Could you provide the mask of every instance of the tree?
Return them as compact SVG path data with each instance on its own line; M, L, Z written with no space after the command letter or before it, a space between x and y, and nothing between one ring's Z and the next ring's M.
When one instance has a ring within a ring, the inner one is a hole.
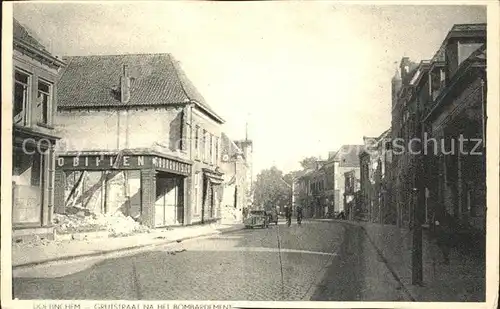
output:
M278 205L280 207L291 204L291 188L284 180L283 172L273 166L272 168L261 171L257 176L254 186L254 204L259 207L264 207L265 210L275 209Z
M303 169L315 169L316 167L316 163L318 160L318 158L314 157L307 157L300 161L300 163Z

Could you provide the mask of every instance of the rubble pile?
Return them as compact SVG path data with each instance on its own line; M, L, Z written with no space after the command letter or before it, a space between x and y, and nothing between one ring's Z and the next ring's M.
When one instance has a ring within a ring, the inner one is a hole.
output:
M40 246L45 246L51 243L51 240L46 239L42 238L38 235L35 234L27 240L18 239L12 242L13 247L22 248Z
M108 230L111 237L115 237L126 236L139 233L146 233L150 232L150 229L136 221L132 217L126 216L125 217L122 213L118 213L112 216L104 216L107 223Z
M130 217L124 216L120 211L115 214L107 214L93 213L86 209L80 209L76 207L71 207L71 209L67 209L66 214L55 214L54 221L57 233L64 234L103 231L108 231L111 237L127 236L139 233L145 233L149 232L149 228L141 224Z

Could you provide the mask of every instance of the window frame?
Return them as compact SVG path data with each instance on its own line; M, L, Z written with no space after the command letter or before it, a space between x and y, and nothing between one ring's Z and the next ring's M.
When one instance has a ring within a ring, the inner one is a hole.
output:
M27 87L24 88L24 94L23 98L24 102L22 103L23 107L21 112L13 116L13 119L14 125L29 126L31 118L31 106L32 98L31 91L32 93L33 74L27 71L17 67L15 67L13 71L13 81L14 79L13 88L13 108L17 102L15 102L16 96L16 85L20 84ZM22 74L26 76L27 80L26 84L16 79L16 73ZM21 121L17 122L14 119L18 114L23 114Z
M209 160L210 164L214 165L214 146L213 148L214 136L211 134L209 134L209 142L210 140L209 149Z
M46 125L51 125L53 120L52 109L53 111L53 102L54 84L47 80L39 77L37 81L37 95L36 99L37 101L37 105L36 107L38 111L38 107L39 109L38 102L39 94L42 93L46 94L48 96L47 105L47 118L45 122L44 123L43 114L44 110L43 107L38 116L39 116L37 120L37 124ZM40 90L39 88L40 84L44 84L48 86L49 90L48 93Z
M194 147L195 159L199 159L199 128L200 130L199 125L195 125L194 136L195 134L194 143Z
M209 141L210 133L206 130L204 130L204 136L205 141L204 150L204 157L203 161L206 163L208 163L210 162L209 151Z
M207 143L206 136L206 131L204 128L202 131L203 134L202 139L202 144L200 148L201 154L201 161L205 162L206 150L206 141Z
M219 137L216 137L215 148L215 164L218 165L219 163Z

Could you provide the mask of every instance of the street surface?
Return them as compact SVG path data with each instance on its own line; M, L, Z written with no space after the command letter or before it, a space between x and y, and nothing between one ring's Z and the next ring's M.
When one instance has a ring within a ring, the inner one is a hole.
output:
M300 227L294 222L289 228L281 220L278 226L273 225L268 229L249 229L217 236L166 245L128 255L104 258L94 258L24 269L14 270L13 288L14 297L21 299L82 299L159 300L214 300L283 301L315 300L322 301L353 301L360 300L397 301L406 299L399 285L382 262L361 228L341 223L306 221Z

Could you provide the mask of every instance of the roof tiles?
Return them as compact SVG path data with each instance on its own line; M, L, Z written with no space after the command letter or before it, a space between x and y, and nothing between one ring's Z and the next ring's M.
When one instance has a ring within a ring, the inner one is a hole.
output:
M80 56L64 57L67 65L60 77L58 89L58 106L63 109L78 108L113 107L132 106L151 106L180 104L190 102L194 102L213 115L220 118L205 101L185 74L180 65L170 54L135 54ZM130 100L126 103L120 102L120 96L116 94L119 87L124 65L127 65L131 81L130 86Z

